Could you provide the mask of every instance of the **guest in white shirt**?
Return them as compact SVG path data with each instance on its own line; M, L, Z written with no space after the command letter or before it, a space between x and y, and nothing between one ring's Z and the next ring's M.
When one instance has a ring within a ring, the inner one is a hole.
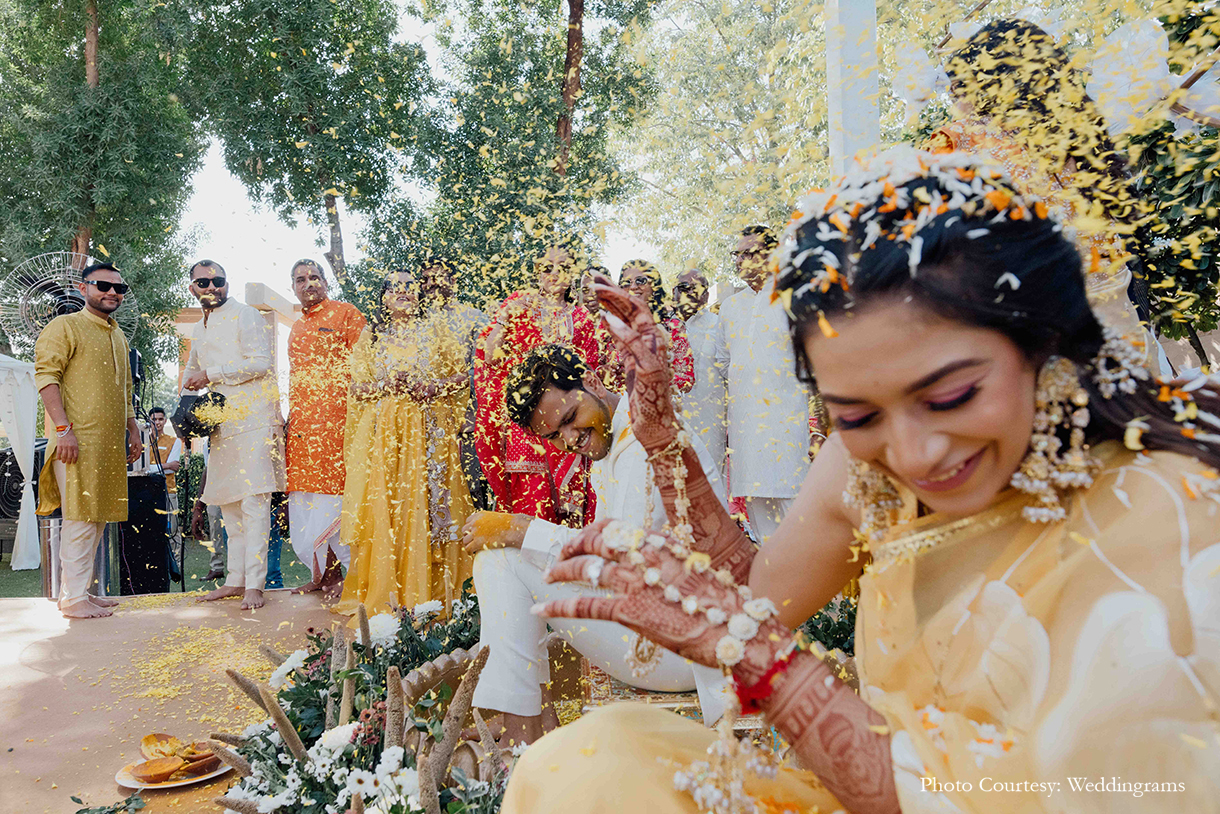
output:
M744 229L733 252L737 273L748 287L724 300L720 308L717 355L717 367L727 382L729 470L728 475L731 498L744 498L749 520L759 542L764 543L773 534L795 498L810 466L809 391L795 378L795 364L787 319L780 303L771 301L773 281L768 273L768 258L778 243L769 227L751 226Z
M222 421L210 437L208 475L202 498L204 503L221 507L228 536L228 573L225 585L202 597L208 602L230 596L242 596L241 609L262 608L267 565L272 492L285 490L283 424L274 372L274 342L271 327L256 309L228 297L229 286L221 265L207 259L192 266L190 290L203 308L203 319L195 325L182 388L193 391L206 387L225 396Z
M706 446L717 464L719 472L723 475L727 440L727 398L725 376L717 366L717 341L719 329L719 316L708 309L709 289L707 278L699 268L692 268L682 273L673 289L674 311L684 321L694 363L695 385L681 400L683 418Z
M464 546L475 556L474 581L481 609L481 644L490 646L490 657L474 696L476 707L504 713L504 735L512 741L531 742L543 734L542 709L550 676L546 636L546 623L595 665L626 684L653 691L678 692L698 689L706 723L712 723L723 713L723 678L718 671L696 665L616 624L604 621L544 619L530 613L532 605L552 599L606 594L596 587L545 583L542 574L564 545L581 531L523 515L479 511L464 526ZM570 348L548 344L533 351L508 377L508 412L513 421L554 446L592 459L591 478L595 489L598 519L616 519L637 527L660 527L667 519L659 489L653 488L649 507L646 452L631 432L627 399L609 391ZM691 443L718 498L725 504L724 487L710 453L696 435Z

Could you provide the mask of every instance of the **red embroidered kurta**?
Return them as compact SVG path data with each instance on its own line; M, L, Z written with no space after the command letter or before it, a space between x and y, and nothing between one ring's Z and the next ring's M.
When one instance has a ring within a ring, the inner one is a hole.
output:
M584 308L568 306L560 309L545 303L534 292L518 292L509 296L496 310L491 324L481 333L476 352L475 375L478 400L476 447L481 467L496 498L498 511L524 514L579 528L593 519L595 499L588 478L589 461L576 454L563 453L510 421L505 404L505 387L508 374L532 349L548 343L571 345L591 369L598 370L598 346L595 321ZM494 359L485 358L485 339L498 325L504 327L503 338Z

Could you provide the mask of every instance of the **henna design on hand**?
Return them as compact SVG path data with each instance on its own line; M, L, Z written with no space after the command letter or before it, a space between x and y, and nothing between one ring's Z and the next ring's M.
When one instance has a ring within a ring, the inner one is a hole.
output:
M672 380L664 330L656 324L646 303L612 284L608 278L599 275L594 281L594 289L603 307L615 320L607 319L607 325L627 369L633 433L650 454L664 450L675 441L680 426L671 398ZM682 453L687 475L685 481L689 503L688 516L697 550L711 554L714 568L728 568L737 582L745 585L756 549L717 498L693 448L688 447ZM665 457L654 461L655 482L660 491L669 520L674 523L677 492L674 486L673 463Z
M605 523L591 527L564 547L559 558L546 575L547 582L585 581L586 570L593 558L605 560L599 579L600 586L615 592L613 597L583 597L549 602L541 607L544 616L597 619L617 622L684 657L709 666L717 666L716 645L727 633L727 619L742 611L745 601L735 586L719 582L712 570L701 572L689 568L666 548L645 543L637 550L644 560L642 567L630 564L631 551L611 548L604 536ZM760 623L760 633L747 644L745 657L734 669L750 684L766 671L774 661L776 653L792 641L792 632L774 618ZM665 599L663 586L672 586L683 599L694 597L700 609L691 614L682 605ZM720 608L726 621L714 624L703 610L709 607ZM660 572L657 585L647 585L644 571L655 567Z

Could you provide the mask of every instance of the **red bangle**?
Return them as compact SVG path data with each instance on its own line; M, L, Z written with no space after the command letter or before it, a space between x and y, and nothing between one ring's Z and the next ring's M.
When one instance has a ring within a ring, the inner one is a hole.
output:
M790 664L793 653L786 653L778 658L757 682L748 687L744 686L738 677L734 676L734 688L739 700L742 714L753 714L761 711L760 703L771 696L776 678L787 670Z

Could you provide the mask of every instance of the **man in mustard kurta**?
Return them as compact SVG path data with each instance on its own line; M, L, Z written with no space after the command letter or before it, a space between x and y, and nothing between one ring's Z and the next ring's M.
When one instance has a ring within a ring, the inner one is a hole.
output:
M65 617L86 618L110 616L116 601L89 595L95 553L106 523L128 520L126 465L142 455L142 445L132 403L132 386L127 341L111 314L119 308L128 289L117 269L107 263L85 267L78 287L87 305L83 311L54 318L42 331L35 345L35 381L55 431L39 483L39 515L48 515L61 507L63 519L60 534L61 586L58 605Z

